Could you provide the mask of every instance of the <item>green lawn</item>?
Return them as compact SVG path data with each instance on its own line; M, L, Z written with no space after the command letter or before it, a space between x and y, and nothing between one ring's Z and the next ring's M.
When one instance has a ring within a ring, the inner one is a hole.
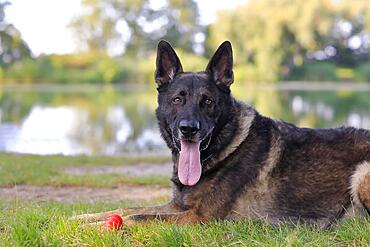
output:
M132 165L141 163L160 164L171 161L169 157L160 157L156 156L152 157L95 157L79 156L75 157L57 156L42 156L30 155L8 154L0 153L0 185L28 184L29 185L53 185L57 186L70 185L82 186L105 187L114 187L121 183L130 184L157 184L165 186L171 186L168 177L162 176L154 176L130 177L118 174L81 175L79 176L69 175L63 172L64 169L70 167L104 166Z
M88 204L84 203L63 205L53 202L42 204L14 202L10 203L0 203L0 209L2 213L0 217L0 245L9 246L60 246L64 245L83 246L181 246L238 246L370 246L370 225L366 219L348 220L333 229L324 231L311 227L289 227L285 226L279 227L273 227L256 221L228 222L214 222L203 225L196 225L178 226L157 222L146 225L129 228L119 232L106 233L101 236L97 228L81 229L77 223L69 221L68 217L77 213L98 211L112 209L123 206L129 206L129 204Z
M100 235L98 229L94 228L83 229L75 222L68 220L70 216L83 213L104 211L121 207L144 205L143 202L90 203L86 202L65 203L12 200L13 201L0 201L0 246L182 246L322 246L370 246L370 224L369 219L349 219L328 230L321 230L317 228L307 226L291 227L286 226L274 227L257 221L225 222L213 222L203 225L195 225L177 226L160 222L153 222L147 225L131 227L119 232L113 232ZM54 184L56 185L72 183L81 185L112 186L114 183L102 184L93 179L89 182L84 177L82 182L71 180L62 181L65 178L60 169L67 166L90 166L106 164L113 165L132 164L140 162L162 163L167 162L168 158L107 158L69 157L51 156L47 157L0 154L0 185L9 185L17 183L44 185ZM159 199L154 202L146 202L146 204L154 204L163 203L165 199ZM126 180L115 180L115 182L124 183ZM157 182L165 179L160 177Z

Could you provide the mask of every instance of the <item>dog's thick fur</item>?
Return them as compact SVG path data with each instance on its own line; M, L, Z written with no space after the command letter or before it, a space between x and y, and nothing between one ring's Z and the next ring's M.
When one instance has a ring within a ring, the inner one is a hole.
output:
M240 219L245 217L262 219L270 223L289 222L314 223L323 226L329 226L337 220L354 213L370 211L370 130L350 128L326 129L316 129L300 128L282 121L278 121L262 116L251 107L233 98L230 93L230 86L233 81L233 62L230 42L224 42L218 49L204 72L183 72L180 61L172 47L165 40L158 44L157 65L155 77L158 88L158 103L157 116L161 133L172 153L173 161L173 200L167 205L147 208L121 209L114 211L124 215L126 224L133 224L157 218L178 223L193 223L204 222L214 219ZM184 185L179 179L178 173L179 155L182 141L200 142L201 178L194 186ZM185 137L179 130L179 122L184 119L197 122L200 127L192 137ZM101 221L111 212L82 215L76 217L86 222Z

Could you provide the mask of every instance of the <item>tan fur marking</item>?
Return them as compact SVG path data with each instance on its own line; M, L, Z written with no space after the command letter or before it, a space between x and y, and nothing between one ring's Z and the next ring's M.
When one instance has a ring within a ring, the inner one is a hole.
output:
M201 72L198 72L196 75L201 78L207 80L209 77L209 75L205 73Z
M358 195L360 200L364 205L366 208L370 209L370 170L364 177L362 181L359 185L358 190Z
M281 141L279 137L273 137L273 142L271 145L270 152L269 152L267 160L263 163L265 163L260 172L257 181L265 183L267 178L275 167L278 161L281 154L281 149L282 145Z
M255 112L248 108L243 110L242 111L238 118L238 122L239 126L231 142L220 154L217 159L217 163L223 160L236 150L240 145L246 138L248 136L250 127L255 117Z
M352 195L355 206L359 206L359 205L363 204L360 202L365 200L370 203L370 162L363 162L363 163L359 165L354 173L351 177L350 185L351 195Z
M171 223L180 224L187 224L204 223L208 221L209 219L200 216L193 210L189 210L185 211L174 213L145 214L129 215L123 218L123 221L125 225L130 226L147 223L149 221L157 219L157 220L166 221Z
M171 69L168 75L168 76L170 80L174 80L173 79L175 75L175 72L172 68L172 71Z
M274 190L275 186L270 185L274 183L271 179L271 172L276 166L279 161L279 157L281 154L282 148L281 141L279 137L273 136L272 139L271 148L268 157L265 161L263 166L254 185L248 188L244 196L240 197L236 204L235 208L233 210L233 214L240 215L247 217L256 217L260 219L267 219L269 215L268 209L273 207L273 202L272 195L274 194Z

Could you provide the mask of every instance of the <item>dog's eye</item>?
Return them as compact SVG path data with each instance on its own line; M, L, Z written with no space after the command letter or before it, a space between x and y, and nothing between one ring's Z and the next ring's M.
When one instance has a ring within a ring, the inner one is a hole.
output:
M210 99L206 99L205 102L205 104L210 105L214 102Z
M174 104L180 104L182 101L180 97L177 97L173 99L172 102Z

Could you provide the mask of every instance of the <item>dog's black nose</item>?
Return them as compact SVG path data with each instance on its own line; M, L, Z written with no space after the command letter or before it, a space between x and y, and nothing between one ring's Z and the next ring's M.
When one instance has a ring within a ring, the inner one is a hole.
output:
M198 121L194 120L181 120L179 124L179 128L182 134L186 137L190 137L195 135L200 129L200 124Z

